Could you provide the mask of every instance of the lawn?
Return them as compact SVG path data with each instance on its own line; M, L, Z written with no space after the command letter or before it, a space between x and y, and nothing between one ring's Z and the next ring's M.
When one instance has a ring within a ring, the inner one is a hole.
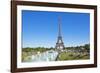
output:
M85 53L79 53L67 52L61 52L58 56L57 60L59 61L70 60L80 60L89 59L89 55Z

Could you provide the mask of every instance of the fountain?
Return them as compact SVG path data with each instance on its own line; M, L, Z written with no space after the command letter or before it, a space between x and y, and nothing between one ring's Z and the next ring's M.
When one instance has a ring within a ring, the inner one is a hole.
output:
M32 58L26 61L27 62L36 62L49 61L55 61L58 55L58 52L53 50L51 50L41 53L39 52L35 55L29 56Z

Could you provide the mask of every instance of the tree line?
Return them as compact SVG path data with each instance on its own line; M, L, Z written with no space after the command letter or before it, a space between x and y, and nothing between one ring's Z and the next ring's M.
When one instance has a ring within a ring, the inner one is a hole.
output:
M25 52L30 52L35 51L36 52L41 51L39 52L44 52L48 50L55 50L57 48L49 47L51 48L39 47L34 48L26 47L27 48L23 48L22 51ZM90 44L86 44L82 46L69 47L65 47L64 50L87 50L85 51L90 52Z

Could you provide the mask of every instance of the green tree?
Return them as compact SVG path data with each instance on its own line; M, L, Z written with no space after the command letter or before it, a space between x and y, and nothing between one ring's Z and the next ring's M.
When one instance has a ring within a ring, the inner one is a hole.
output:
M90 52L90 44L85 44L84 47L84 49L88 52Z

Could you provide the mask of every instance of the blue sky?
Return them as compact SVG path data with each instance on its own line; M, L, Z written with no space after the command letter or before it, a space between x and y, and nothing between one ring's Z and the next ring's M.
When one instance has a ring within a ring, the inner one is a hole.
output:
M57 41L58 33L58 25L59 21L58 20L59 16L61 19L61 28L62 36L64 44L66 47L71 46L83 45L87 43L89 43L90 39L89 36L90 38L90 14L88 13L83 13L67 12L58 12L38 11L22 10L22 46L25 47L55 47Z

